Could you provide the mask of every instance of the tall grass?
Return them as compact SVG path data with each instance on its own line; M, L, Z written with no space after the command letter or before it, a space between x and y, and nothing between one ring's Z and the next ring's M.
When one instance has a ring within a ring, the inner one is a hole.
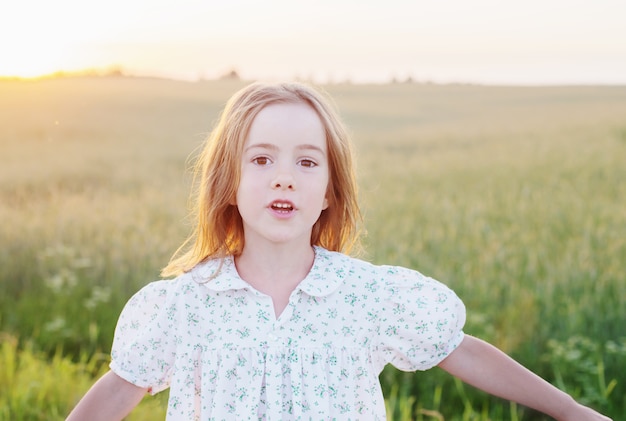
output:
M491 341L539 374L585 402L617 417L626 412L626 192L626 87L523 88L397 84L381 86L327 86L353 132L357 149L361 197L365 218L365 257L375 262L411 266L448 284L463 298L468 310L467 332ZM104 367L117 317L127 298L142 285L158 277L159 270L187 234L186 206L189 155L200 144L225 100L242 84L235 82L189 83L122 78L56 80L33 82L0 82L0 329L15 338L2 343L21 363L20 379L46 382L75 366L82 374L66 379L83 392ZM490 397L456 381L437 369L413 375L387 368L381 376L391 419L544 419L529 410ZM59 398L48 388L34 402L24 387L0 388L0 402L11 402L12 411L38 407L57 415L69 410L78 391ZM162 419L162 401L147 401Z
M17 339L4 334L0 339L0 381L3 387L0 392L0 419L15 421L37 420L48 421L64 420L68 413L68 408L72 408L96 379L106 372L107 355L97 354L89 356L82 354L77 362L58 351L50 358L37 351L29 344L20 350L17 345ZM166 394L162 396L145 398L127 419L130 421L145 421L165 418Z

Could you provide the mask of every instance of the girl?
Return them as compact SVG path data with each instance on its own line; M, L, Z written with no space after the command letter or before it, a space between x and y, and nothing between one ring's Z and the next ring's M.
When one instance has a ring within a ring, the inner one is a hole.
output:
M385 408L378 375L388 362L403 370L424 370L436 366L487 392L534 408L562 421L609 420L539 378L490 345L462 332L466 310L458 297L444 285L413 270L390 266L376 266L345 255L355 243L359 216L350 142L336 114L321 94L303 84L252 84L231 97L198 162L197 223L193 234L162 272L164 276L177 275L175 280L150 283L131 298L121 314L115 333L110 370L93 386L70 415L69 420L120 420L148 393L154 394L170 387L167 420L230 420L234 419L299 420L385 420Z

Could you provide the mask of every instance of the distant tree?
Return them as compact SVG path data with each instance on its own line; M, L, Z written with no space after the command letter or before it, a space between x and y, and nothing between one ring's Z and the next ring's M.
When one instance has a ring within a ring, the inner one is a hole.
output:
M224 74L220 77L220 79L225 80L240 80L240 77L238 73L235 69L231 69L230 71Z
M106 77L122 77L126 76L125 72L121 66L112 66L107 69L106 68L102 74L102 75Z

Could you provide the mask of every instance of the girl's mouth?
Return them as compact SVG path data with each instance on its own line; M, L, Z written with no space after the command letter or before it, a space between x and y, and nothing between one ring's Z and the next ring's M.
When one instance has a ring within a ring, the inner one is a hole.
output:
M290 212L294 210L294 206L291 203L287 202L273 202L270 206L272 210L282 213L286 213Z

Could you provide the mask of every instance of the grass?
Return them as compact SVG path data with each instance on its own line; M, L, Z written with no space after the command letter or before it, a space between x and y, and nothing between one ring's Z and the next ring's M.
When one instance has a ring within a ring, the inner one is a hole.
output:
M375 262L410 266L447 283L463 298L469 312L466 331L494 343L536 372L583 401L617 418L626 411L626 205L626 121L626 87L562 87L528 88L399 84L375 86L343 85L328 86L353 133L357 149L361 199L365 216L365 257ZM3 362L0 366L0 389L1 419L60 419L104 369L116 319L125 301L139 287L152 280L187 234L186 205L189 182L189 155L199 146L225 100L242 84L238 82L189 83L129 78L74 79L0 83L0 322ZM415 375L388 368L381 374L391 419L444 420L541 420L540 414L488 396L458 382L436 369ZM145 401L132 417L163 418L163 397Z
M31 420L53 421L64 420L68 413L68 408L72 408L96 379L106 372L107 354L81 355L78 361L74 361L59 350L50 358L33 349L32 344L20 349L16 338L4 334L0 339L0 381L4 387L0 395L0 419L20 421ZM146 397L127 419L130 421L144 421L158 419L165 419L166 398L165 393L163 397Z

